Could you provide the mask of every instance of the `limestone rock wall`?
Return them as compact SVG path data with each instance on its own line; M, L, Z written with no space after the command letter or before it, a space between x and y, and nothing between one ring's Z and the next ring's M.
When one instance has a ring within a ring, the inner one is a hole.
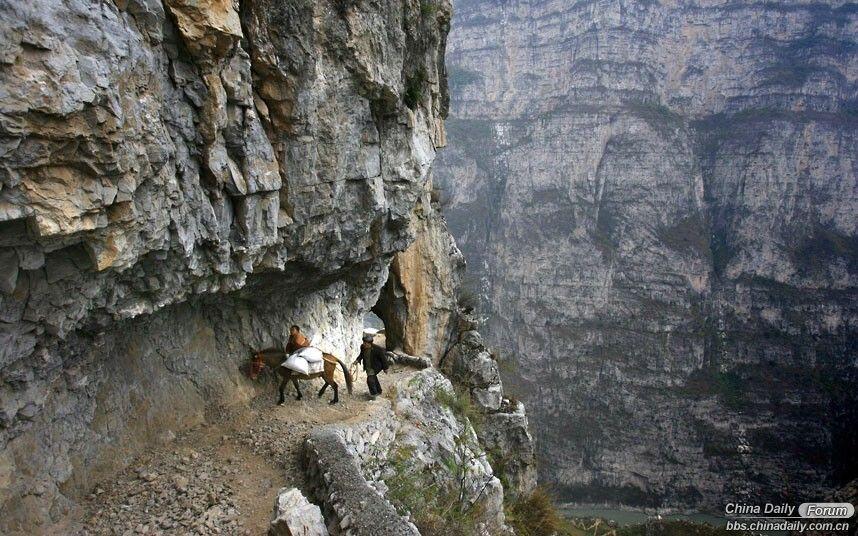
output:
M75 497L128 461L164 429L179 429L203 419L207 408L240 401L254 392L239 370L252 348L281 344L291 322L322 335L325 349L349 359L355 349L364 313L375 303L394 253L408 248L419 227L414 211L426 199L435 147L443 145L447 97L443 57L451 10L446 0L361 2L293 0L193 1L187 0L1 0L0 9L0 423L0 533L45 533L75 510Z
M517 365L505 385L527 403L543 475L570 500L721 510L725 500L809 500L856 476L856 326L858 322L858 207L856 43L858 12L850 2L559 0L516 1L457 0L447 60L451 94L448 147L435 167L435 178L450 198L446 218L469 263L469 286L479 293L489 318L482 332L504 360Z

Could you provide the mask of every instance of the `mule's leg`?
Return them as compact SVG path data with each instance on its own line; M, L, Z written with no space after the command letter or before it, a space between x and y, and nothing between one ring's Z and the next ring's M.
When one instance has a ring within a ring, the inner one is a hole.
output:
M318 393L317 397L321 397L329 385L327 380L325 380L325 382Z
M330 382L334 392L334 396L332 400L331 399L330 404L335 404L339 401L338 394L338 384L332 380Z
M292 378L292 382L295 387L297 393L296 400L300 400L302 399L302 395L297 378Z
M279 385L279 396L278 405L284 405L285 401L285 388L289 378L287 374L281 377L281 381Z

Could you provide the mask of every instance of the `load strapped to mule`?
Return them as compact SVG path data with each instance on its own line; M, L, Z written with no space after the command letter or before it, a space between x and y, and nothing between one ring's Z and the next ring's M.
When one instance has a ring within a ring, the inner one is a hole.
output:
M318 373L322 371L324 366L323 352L319 349L312 346L307 346L291 354L281 365L298 373L306 375Z

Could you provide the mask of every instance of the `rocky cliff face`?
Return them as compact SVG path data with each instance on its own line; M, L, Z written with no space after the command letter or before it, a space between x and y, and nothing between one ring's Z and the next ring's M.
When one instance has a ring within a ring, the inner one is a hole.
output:
M74 509L76 496L127 463L144 446L203 419L208 408L245 399L254 389L239 371L252 349L282 343L292 322L321 335L323 348L350 360L358 339L364 314L375 304L395 252L405 250L421 230L421 214L430 214L429 174L436 147L443 145L446 90L443 55L451 8L446 1L343 2L339 1L41 0L25 2L0 1L0 140L0 510L0 532L47 530ZM411 315L436 318L430 312L412 310Z
M448 51L451 96L450 147L436 166L436 176L445 187L448 221L477 278L468 283L482 295L489 316L485 335L517 368L509 374L531 409L543 478L554 482L569 500L670 507L696 506L721 511L725 498L810 499L856 475L856 338L858 334L858 163L858 85L856 81L858 6L848 2L528 1L458 0Z

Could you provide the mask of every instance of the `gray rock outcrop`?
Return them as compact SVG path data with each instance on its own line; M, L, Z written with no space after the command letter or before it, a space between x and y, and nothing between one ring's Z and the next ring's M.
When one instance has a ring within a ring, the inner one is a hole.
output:
M527 403L545 479L570 500L664 507L703 507L721 512L726 500L812 501L830 487L858 477L855 342L858 337L858 208L856 43L858 12L851 2L772 1L651 2L612 0L509 2L458 0L447 59L451 93L451 117L447 124L449 148L435 165L435 179L449 197L445 214L473 276L468 285L480 294L489 318L482 332L503 361L518 363L504 386Z
M478 331L470 329L460 333L458 339L444 356L441 366L444 373L456 383L466 389L484 421L477 431L481 444L488 454L495 472L503 477L505 490L510 496L527 495L533 491L537 484L534 440L529 430L527 416L523 403L505 398L499 367L494 354L485 346L482 337ZM462 319L467 323L468 315L462 315Z
M510 498L525 496L533 492L537 484L537 476L535 454L535 445L523 403L516 401L505 400L501 410L485 415L483 423L478 432L481 444L489 455L495 473L501 475L505 494Z
M445 355L442 367L446 374L468 388L475 403L484 411L496 411L500 409L503 398L503 387L497 363L484 344L480 333L474 330L469 330L461 334L458 340Z

